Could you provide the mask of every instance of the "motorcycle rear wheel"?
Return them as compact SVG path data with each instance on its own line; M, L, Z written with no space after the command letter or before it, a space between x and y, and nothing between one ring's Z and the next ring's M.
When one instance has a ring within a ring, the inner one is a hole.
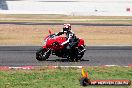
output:
M84 52L78 53L84 49L83 47L80 47L76 50L72 52L76 52L73 54L73 53L68 57L66 58L71 62L76 62L81 61L84 54Z
M76 61L75 57L69 57L67 58L69 62L76 62Z
M84 49L83 47L79 47L78 50L76 57L76 61L82 60L83 54L84 56L84 52L78 53Z

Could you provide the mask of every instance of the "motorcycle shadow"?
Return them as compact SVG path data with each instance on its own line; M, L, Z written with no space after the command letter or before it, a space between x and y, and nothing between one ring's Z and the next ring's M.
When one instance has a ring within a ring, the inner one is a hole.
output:
M51 61L58 62L70 62L66 59L55 59L53 60L47 60L45 61L50 61L53 62Z
M58 62L72 62L67 59L55 59L53 60L47 60L45 61L50 61L53 62L51 61ZM83 59L77 62L79 62L84 61L82 62L86 61L90 61L91 60L87 60Z

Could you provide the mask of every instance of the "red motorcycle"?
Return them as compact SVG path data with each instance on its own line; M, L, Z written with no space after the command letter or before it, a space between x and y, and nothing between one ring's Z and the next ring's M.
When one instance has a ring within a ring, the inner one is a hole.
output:
M52 55L50 54L55 55L59 57L66 58L70 61L77 61L81 60L83 56L85 51L86 51L84 43L84 40L79 38L78 41L77 45L73 50L73 48L69 50L71 51L67 51L66 48L67 45L63 46L61 45L65 40L66 42L66 37L59 36L55 36L57 35L51 33L51 31L49 31L49 35L48 36L44 38L44 42L45 42L44 46L41 46L43 47L39 49L36 53L36 59L39 61L44 61L50 57L48 56Z

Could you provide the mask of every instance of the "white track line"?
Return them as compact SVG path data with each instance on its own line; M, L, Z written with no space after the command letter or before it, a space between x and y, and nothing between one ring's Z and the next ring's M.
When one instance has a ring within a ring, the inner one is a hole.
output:
M49 69L63 68L79 68L80 69L84 67L110 67L119 66L121 65L103 65L101 66L42 66L42 67L45 67ZM4 66L0 66L0 70L7 70L14 69L18 70L16 69L29 70L34 69L38 67L41 67L41 66L25 66L16 67ZM126 66L121 66L122 67L132 67L132 64L130 64Z

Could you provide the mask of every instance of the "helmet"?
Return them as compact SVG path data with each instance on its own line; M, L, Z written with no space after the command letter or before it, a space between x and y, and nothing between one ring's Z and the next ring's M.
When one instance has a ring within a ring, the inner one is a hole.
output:
M64 24L63 27L63 32L66 32L71 31L71 25L69 24Z

